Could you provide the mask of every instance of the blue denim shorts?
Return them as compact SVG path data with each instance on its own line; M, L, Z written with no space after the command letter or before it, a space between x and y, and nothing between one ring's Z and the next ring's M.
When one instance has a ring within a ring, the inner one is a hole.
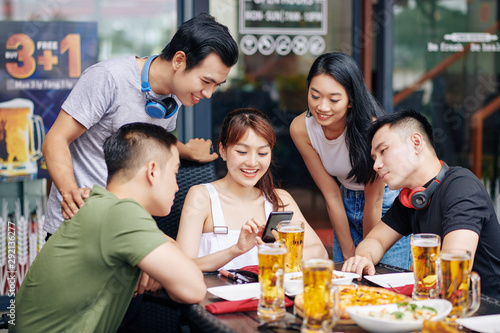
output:
M363 225L362 227L364 203L365 202L364 191L353 191L341 186L341 190L343 197L343 201L350 228L351 235L356 247L362 241L363 237ZM390 248L385 254L381 262L387 264L406 269L410 267L412 260L410 242L410 236L406 236L401 239ZM399 193L399 191L391 190L386 186L384 192L383 200L382 215L386 213ZM344 260L340 246L336 237L335 232L333 232L333 247L332 245L333 259L336 262L343 262Z

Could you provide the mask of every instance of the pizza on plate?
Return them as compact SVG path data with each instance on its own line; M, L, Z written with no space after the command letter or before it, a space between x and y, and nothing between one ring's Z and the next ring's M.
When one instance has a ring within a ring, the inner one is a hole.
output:
M340 311L340 320L346 320L350 318L346 310L345 312L346 307L356 306L377 305L390 304L405 301L411 301L411 298L405 295L397 293L393 291L379 287L355 285L338 285L340 296L340 303L339 307ZM296 311L299 316L303 317L303 306L304 304L303 293L295 296L295 305Z

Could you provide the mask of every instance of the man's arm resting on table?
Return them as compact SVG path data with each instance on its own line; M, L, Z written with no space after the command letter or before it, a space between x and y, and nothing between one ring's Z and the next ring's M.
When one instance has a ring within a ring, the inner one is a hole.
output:
M382 259L386 251L399 240L403 236L381 221L379 221L362 242L356 247L355 256L350 258L343 263L342 271L355 272L360 275L360 279L363 274L374 275L375 273L375 265Z
M180 250L175 241L172 240L159 246L148 254L138 263L138 267L149 275L163 286L171 298L176 302L192 304L201 302L204 298L206 293L206 286L204 282L203 274L196 264Z

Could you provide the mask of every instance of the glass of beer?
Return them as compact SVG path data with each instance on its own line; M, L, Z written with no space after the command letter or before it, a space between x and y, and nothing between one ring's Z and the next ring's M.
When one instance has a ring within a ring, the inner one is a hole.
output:
M302 260L303 254L304 228L304 222L295 220L286 220L278 223L277 228L279 235L278 240L282 242L286 245L288 253L287 252L286 265L285 272L287 273L300 271L300 264Z
M441 298L445 299L451 302L453 307L447 319L455 319L469 316L475 313L478 309L480 305L480 277L476 272L472 272L472 259L471 252L463 249L449 249L441 251L438 262L438 267L441 277ZM469 300L469 290L472 290L470 302Z
M413 293L412 295L414 299L418 299L437 298L439 294L438 273L436 266L440 250L441 240L439 235L427 233L422 233L420 234L413 234L411 237L411 250L412 254L414 275L415 279Z
M338 319L339 304L340 300L338 287L333 285L332 281L334 265L333 261L328 259L309 259L301 262L301 266L303 275L304 293L304 320L301 328L301 332L330 332Z
M285 307L284 278L285 264L287 249L283 243L279 242L262 244L258 246L259 270L259 281L261 290L261 294L258 306L257 313L261 321L266 322L275 321L284 317L286 311Z

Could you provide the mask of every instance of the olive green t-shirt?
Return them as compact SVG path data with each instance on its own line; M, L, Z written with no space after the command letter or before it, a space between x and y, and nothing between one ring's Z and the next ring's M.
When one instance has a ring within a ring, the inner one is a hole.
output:
M129 305L141 271L137 266L138 262L154 249L168 240L158 228L152 217L136 201L129 199L121 200L101 187L95 185L84 205L71 220L66 220L44 246L29 269L15 298L16 315L15 324L9 327L11 332L116 332Z

